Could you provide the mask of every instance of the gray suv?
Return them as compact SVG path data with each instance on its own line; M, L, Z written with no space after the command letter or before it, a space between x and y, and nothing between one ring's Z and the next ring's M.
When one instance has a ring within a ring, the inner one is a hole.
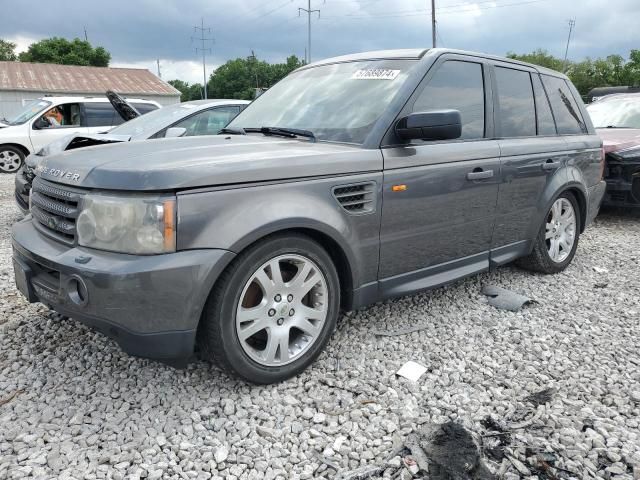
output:
M171 139L93 147L48 157L39 165L30 198L32 214L12 227L16 284L25 297L99 329L130 353L182 365L195 351L233 374L256 383L278 382L302 371L319 355L335 328L340 310L358 309L381 300L433 288L516 260L525 268L546 273L562 272L574 258L580 234L596 215L604 192L602 147L575 88L562 74L511 60L461 51L435 49L384 51L333 58L302 67L264 93L217 136Z

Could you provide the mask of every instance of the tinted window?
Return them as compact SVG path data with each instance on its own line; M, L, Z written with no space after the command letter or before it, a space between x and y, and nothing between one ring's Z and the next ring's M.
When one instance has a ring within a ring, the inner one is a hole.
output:
M78 103L72 103L68 104L62 104L48 110L41 118L48 124L48 128L77 127L81 125L80 106Z
M536 135L536 124L535 107L531 80L528 72L507 68L495 67L499 115L498 134L502 137L520 137Z
M147 103L143 103L133 102L132 104L135 109L142 115L158 109L157 105Z
M177 127L186 128L187 131L185 136L215 135L231 121L239 112L239 107L220 107L200 112L172 126Z
M532 74L532 78L536 104L538 135L556 135L556 129L554 120L546 93L543 87L538 74Z
M582 118L580 111L570 90L564 80L559 78L543 75L542 80L548 94L559 134L575 134L586 133L587 129Z
M440 109L454 109L460 111L462 120L462 139L475 139L484 137L485 101L482 65L477 63L458 61L447 61L437 70L417 99L413 107L414 112L426 111Z
M121 124L123 120L110 103L105 102L103 103L85 103L84 105L85 109L86 123L88 127L108 127Z

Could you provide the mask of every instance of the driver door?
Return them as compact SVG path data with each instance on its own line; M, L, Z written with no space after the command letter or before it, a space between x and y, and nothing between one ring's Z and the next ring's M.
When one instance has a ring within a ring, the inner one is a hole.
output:
M462 121L462 135L459 139L440 141L414 140L404 144L391 132L383 142L384 175L379 274L381 292L385 297L406 294L446 283L454 279L487 269L500 179L500 153L498 143L493 139L492 100L488 77L488 67L483 60L456 55L445 55L433 66L400 115L442 109L459 110Z
M83 126L80 103L67 103L58 105L47 110L44 114L39 116L31 122L30 131L30 138L34 153L49 143L70 134L79 133L87 133L87 127Z

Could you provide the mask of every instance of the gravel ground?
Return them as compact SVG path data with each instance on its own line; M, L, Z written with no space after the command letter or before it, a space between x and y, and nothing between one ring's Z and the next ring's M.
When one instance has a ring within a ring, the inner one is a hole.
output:
M179 370L123 354L113 342L73 321L58 321L38 304L28 305L15 289L11 264L10 225L19 218L12 197L12 176L0 175L0 420L0 478L230 478L332 478L355 468L383 462L407 436L422 426L452 420L465 426L486 446L503 437L503 454L485 458L490 472L508 479L537 474L537 478L634 478L640 478L640 362L638 326L640 319L640 216L605 212L582 238L576 258L566 272L553 276L533 275L509 266L432 292L383 303L344 317L327 350L310 370L284 384L264 387L248 386L201 362ZM526 294L539 302L514 313L494 309L479 290L490 283ZM416 384L393 374L409 359L429 368ZM425 324L424 330L400 336L378 337L372 332ZM553 389L550 401L536 408L524 398L549 387ZM509 435L488 436L488 417L512 428ZM381 475L409 478L408 470L397 470L401 459L395 456ZM541 457L553 468L541 467Z

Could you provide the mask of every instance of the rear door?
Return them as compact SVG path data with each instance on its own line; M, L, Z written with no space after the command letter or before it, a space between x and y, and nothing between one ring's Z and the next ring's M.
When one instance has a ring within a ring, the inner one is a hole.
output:
M528 252L531 240L540 228L539 213L546 201L544 195L547 185L558 175L566 175L563 166L567 163L566 142L558 134L546 92L538 74L533 68L495 61L492 71L495 105L495 127L501 151L501 161L502 181L500 186L495 229L492 241L492 263L499 264L506 263Z
M498 141L492 140L492 108L490 83L484 59L448 54L442 56L430 70L400 115L439 109L455 109L460 111L463 125L461 138L448 141L416 141L401 143L391 131L383 143L384 175L379 278L383 296L390 296L415 291L444 283L450 280L488 268L489 250L494 223L500 170Z
M83 120L88 132L93 134L107 132L115 126L122 124L124 121L121 116L107 100L103 102L87 102L83 103Z

